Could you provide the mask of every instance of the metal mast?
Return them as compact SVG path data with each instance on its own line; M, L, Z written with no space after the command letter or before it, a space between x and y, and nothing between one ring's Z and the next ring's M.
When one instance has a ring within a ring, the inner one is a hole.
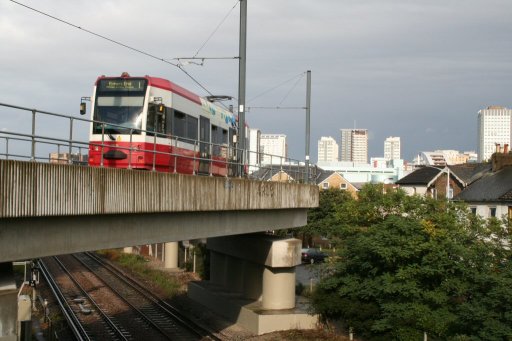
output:
M246 50L247 28L247 0L240 0L240 26L239 49L239 77L238 110L239 128L238 126L239 148L241 151L241 159L242 165L245 165L246 160L246 142L245 119L245 108L246 86ZM243 170L245 167L242 168L242 172Z
M307 83L306 106L306 130L305 153L305 163L306 177L305 182L309 184L310 176L309 166L310 154L310 120L311 98L311 72L309 69L307 72Z

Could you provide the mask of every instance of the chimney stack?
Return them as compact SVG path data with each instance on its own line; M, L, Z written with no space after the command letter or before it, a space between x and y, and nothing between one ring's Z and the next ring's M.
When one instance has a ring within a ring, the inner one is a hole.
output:
M503 152L498 152L493 154L491 158L492 170L494 172L498 171L504 168L505 167L512 167L512 153L509 153L509 148L508 144L505 144L504 147Z

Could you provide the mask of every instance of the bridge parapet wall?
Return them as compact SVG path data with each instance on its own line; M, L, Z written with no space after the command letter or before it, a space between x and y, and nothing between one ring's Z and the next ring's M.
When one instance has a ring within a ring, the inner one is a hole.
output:
M318 206L318 187L311 185L288 183L253 181L248 179L197 176L118 169L102 168L8 160L0 160L0 218L111 214L212 211L223 211L308 208Z

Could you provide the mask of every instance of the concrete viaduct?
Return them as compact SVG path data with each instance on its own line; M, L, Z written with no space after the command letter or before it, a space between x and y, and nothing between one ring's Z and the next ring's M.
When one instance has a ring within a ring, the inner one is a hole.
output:
M279 292L292 290L290 283L294 278L294 266L300 263L300 242L294 239L280 240L248 234L270 230L304 226L307 222L307 209L318 206L318 188L313 185L252 181L236 178L190 176L186 175L6 160L0 160L0 306L5 307L0 310L0 340L15 340L16 324L12 317L16 310L16 288L13 284L10 262L54 255L119 247L204 238L211 238L212 262L211 269L214 273L211 285L239 292L245 297L261 303L264 309L292 309L290 298L270 302L271 298L283 297ZM204 288L191 290L197 293L197 299L207 300ZM270 331L259 327L254 332L260 333ZM243 251L257 249L261 244L260 252ZM234 281L228 275L242 277ZM251 273L243 271L239 269L252 269ZM248 275L252 281L243 281Z

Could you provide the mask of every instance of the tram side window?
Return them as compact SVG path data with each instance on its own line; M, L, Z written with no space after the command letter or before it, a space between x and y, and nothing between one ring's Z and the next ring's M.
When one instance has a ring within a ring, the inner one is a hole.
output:
M177 137L187 138L186 131L186 127L187 129L186 122L186 115L183 113L179 111L175 110L174 113L172 127L173 125L173 135Z
M172 125L172 135L173 135L179 138L185 139L189 142L194 143L190 140L197 140L198 136L198 119L192 116L186 114L180 111L174 110Z
M198 120L197 118L192 116L186 115L187 134L187 138L194 140L197 140L198 136Z
M214 125L212 125L212 132L211 136L212 136L213 151L213 155L218 156L224 156L225 158L225 151L228 141L228 134L227 130L226 130ZM224 149L224 154L223 152Z
M220 155L220 147L221 139L220 141L221 135L221 130L218 126L212 125L211 124L211 129L212 153L215 157L216 156Z
M225 129L221 129L221 142L222 144L220 153L221 155L221 157L225 158L229 155L227 155L228 151L228 131Z
M218 133L220 129L212 124L212 154L214 155L218 155L220 154L219 139L219 135Z
M165 133L168 135L172 135L172 122L174 114L174 110L170 108L168 108L166 112L166 119L165 117L166 124L166 128Z
M154 132L159 133L157 134L162 134L166 132L166 122L165 113L157 113L156 106L151 104L148 109L148 112L146 126L147 136L154 136Z
M228 142L228 131L226 129L222 129L222 144L227 146Z

